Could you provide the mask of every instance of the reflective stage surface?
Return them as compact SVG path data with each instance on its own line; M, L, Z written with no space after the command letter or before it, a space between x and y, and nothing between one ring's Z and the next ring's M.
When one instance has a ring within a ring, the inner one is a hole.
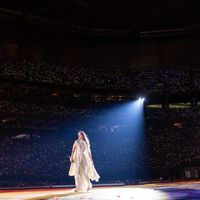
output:
M182 182L170 183L150 184L138 185L107 187L95 187L90 191L86 193L77 193L70 189L66 188L62 188L52 189L54 188L46 189L32 189L24 190L26 189L20 190L0 190L0 200L114 200L158 200L200 200L200 181L193 182Z

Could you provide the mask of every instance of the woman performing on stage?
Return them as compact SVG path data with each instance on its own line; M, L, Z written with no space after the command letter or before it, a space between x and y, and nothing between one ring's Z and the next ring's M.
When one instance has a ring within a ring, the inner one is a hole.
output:
M78 139L74 142L71 155L70 158L71 165L70 166L69 172L69 176L74 176L75 180L76 189L74 190L77 192L85 192L91 189L92 188L92 184L90 180L98 182L100 177L97 172L94 166L91 153L90 144L89 140L87 136L84 131L79 131L78 134Z

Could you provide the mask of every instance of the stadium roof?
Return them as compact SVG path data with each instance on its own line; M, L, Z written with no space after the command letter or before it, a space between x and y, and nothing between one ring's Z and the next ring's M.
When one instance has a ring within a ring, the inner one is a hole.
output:
M105 42L107 38L118 39L133 39L148 38L164 36L184 35L193 32L199 31L200 27L200 17L198 1L176 0L171 1L145 0L136 1L132 0L119 1L113 0L101 0L99 1L91 0L18 0L1 0L0 5L1 41L13 40L22 43L30 42L42 45L48 43L58 43L61 41L68 44L73 45L81 44L83 37L93 42L100 38Z

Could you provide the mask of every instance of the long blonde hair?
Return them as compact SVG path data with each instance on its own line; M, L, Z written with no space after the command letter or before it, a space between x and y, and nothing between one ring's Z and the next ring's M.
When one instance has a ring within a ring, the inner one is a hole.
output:
M90 154L91 155L90 143L89 139L87 135L84 131L80 131L79 130L78 135L79 133L83 135L87 145L88 151Z

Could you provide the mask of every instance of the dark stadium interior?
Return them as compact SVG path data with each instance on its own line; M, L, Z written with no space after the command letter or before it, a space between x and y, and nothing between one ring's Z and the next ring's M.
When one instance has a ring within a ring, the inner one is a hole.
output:
M72 184L74 180L67 175L70 163L68 158L78 130L85 130L91 141L91 146L96 167L102 177L99 183L121 183L130 184L145 181L166 181L200 179L200 25L200 15L197 1L176 0L172 1L145 0L135 1L125 1L103 0L99 1L85 0L17 0L6 0L0 2L0 21L1 25L0 38L0 187L38 186L51 185ZM129 108L123 106L136 101L140 97L144 97L144 112L140 119L143 123L142 134L138 134L133 125L139 119L134 117L132 122ZM187 177L187 170L197 170L196 174Z

